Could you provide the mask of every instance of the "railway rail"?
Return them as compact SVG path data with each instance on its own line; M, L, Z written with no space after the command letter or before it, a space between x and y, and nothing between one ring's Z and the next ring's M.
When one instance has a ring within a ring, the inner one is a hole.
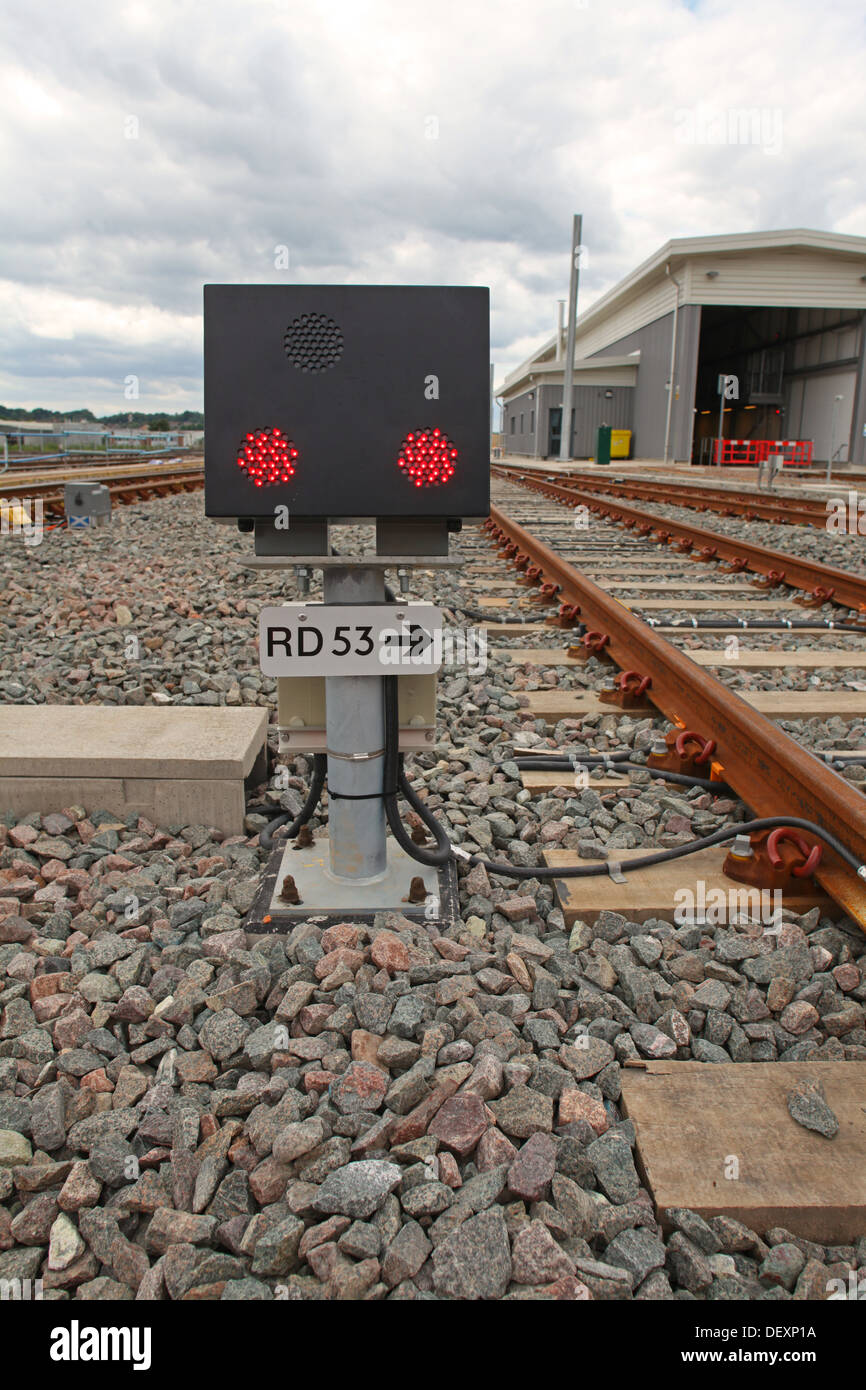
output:
M602 653L648 687L647 698L679 729L696 730L716 744L714 775L728 783L758 816L781 815L809 819L842 839L861 866L866 864L866 806L862 793L687 655L639 615L640 597L627 606L583 572L582 549L598 550L598 538L581 543L581 533L560 535L555 547L513 516L519 505L514 497L509 504L493 505L486 528L499 553L540 606L557 609L553 622L581 628L592 636L587 649ZM834 899L866 929L866 868L860 876L827 850L817 877ZM743 557L762 572L784 563L790 579L813 587L822 567L793 563L789 557L698 533L694 539L713 540L713 550ZM590 497L559 485L530 478L523 486L567 505ZM866 582L833 572L836 589L863 612ZM602 518L637 522L630 508L594 503ZM664 543L696 530L653 519L656 528L672 532ZM712 593L713 579L692 571L694 591ZM722 591L715 606L723 612L729 597ZM655 532L644 524L644 538L652 540ZM671 593L666 605L676 609L678 599ZM656 547L630 551L632 559ZM759 595L743 586L744 597ZM637 578L631 587L643 587Z
M866 615L866 579L821 563L679 521L668 519L583 490L577 487L532 475L517 478L499 473L498 467L493 470L497 476L506 476L526 489L572 506L582 506L604 518L621 522L641 536L648 537L662 545L676 544L677 549L701 561L727 561L732 572L748 574L803 591L812 607L830 601Z
M8 501L22 501L39 498L48 517L64 515L64 484L68 482L98 481L108 486L113 503L123 504L149 500L174 493L194 491L203 486L204 474L201 462L191 461L178 466L155 467L153 463L70 470L61 474L33 474L26 477L17 474L13 480L9 474L0 477L0 495Z
M825 498L799 495L775 495L741 486L725 488L678 482L674 480L616 476L601 478L597 473L569 470L556 473L554 481L578 486L585 491L617 497L682 505L703 513L712 512L731 517L741 516L748 520L765 520L777 523L825 527L828 515ZM519 481L538 476L539 470L521 469L519 465L496 465L503 475ZM837 492L857 483L859 475L833 479Z

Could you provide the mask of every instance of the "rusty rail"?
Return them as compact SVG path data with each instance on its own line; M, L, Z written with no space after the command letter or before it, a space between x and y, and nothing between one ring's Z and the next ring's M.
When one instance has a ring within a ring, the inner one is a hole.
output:
M40 498L49 514L64 515L64 487L67 482L104 481L108 487L113 502L132 503L168 493L191 491L203 486L204 474L201 465L189 465L184 468L160 471L156 468L153 473L117 471L111 469L111 477L91 471L71 478L60 480L42 478L24 482L17 480L13 483L0 479L0 495L8 500Z
M745 569L758 575L773 577L775 581L811 593L820 588L826 593L833 591L830 601L866 615L866 579L815 561L811 561L750 542L722 535L689 523L675 521L605 498L531 476L521 479L521 486L572 506L580 504L611 519L645 527L648 538L666 544L679 539L714 553L716 558L731 562L746 561ZM667 538L664 542L651 535L653 531L664 532ZM512 474L504 475L506 481L516 481Z
M828 517L824 499L769 496L765 493L741 488L736 491L641 477L608 479L574 470L557 472L556 478L598 494L686 506L703 512L708 511L726 515L766 520L780 524L797 524L823 527ZM521 469L519 465L498 465L509 470L514 482L538 476L538 470Z
M863 795L708 672L494 505L486 526L494 540L511 542L541 570L542 581L556 585L561 602L579 606L581 622L608 635L606 649L619 667L652 675L651 701L675 724L711 734L718 746L717 756L726 780L758 816L789 815L809 819L837 836L862 864L866 864L866 824ZM843 909L866 930L866 886L837 855L825 847L822 865L816 877Z

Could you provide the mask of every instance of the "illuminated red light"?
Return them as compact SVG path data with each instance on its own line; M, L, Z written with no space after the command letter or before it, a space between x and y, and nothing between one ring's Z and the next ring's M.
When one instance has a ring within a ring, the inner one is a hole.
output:
M436 486L447 483L454 476L458 451L445 432L436 427L409 432L402 442L397 461L398 468L416 488Z
M256 487L287 482L296 474L295 460L299 458L299 451L280 428L260 428L246 434L237 451L237 465L242 468Z

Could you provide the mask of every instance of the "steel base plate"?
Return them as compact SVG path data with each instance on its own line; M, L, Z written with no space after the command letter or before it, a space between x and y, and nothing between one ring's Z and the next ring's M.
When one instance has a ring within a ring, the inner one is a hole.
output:
M379 912L396 911L413 921L421 921L442 931L455 924L459 918L457 874L453 861L438 869L425 866L412 858L388 835L387 842L387 869L384 876L371 883L349 884L331 877L329 867L329 848L327 835L322 833L309 848L295 849L292 842L277 845L268 862L261 885L243 925L245 931L256 935L289 933L299 920L315 920L320 926L348 920L357 921L371 920ZM293 876L301 902L290 906L280 898L283 881L287 874ZM427 894L425 902L414 904L407 902L411 878L422 877Z

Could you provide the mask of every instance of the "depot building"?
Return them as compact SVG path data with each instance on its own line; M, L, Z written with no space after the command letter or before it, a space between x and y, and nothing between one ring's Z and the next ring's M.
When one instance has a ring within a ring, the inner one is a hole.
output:
M721 415L724 460L735 457L732 441L806 441L805 451L815 461L866 465L866 237L799 230L673 239L580 315L576 324L570 454L575 459L594 457L599 425L630 431L631 458L704 464L715 460ZM494 391L503 405L502 453L543 459L559 457L566 333L563 325ZM719 394L720 376L726 379L725 400Z

